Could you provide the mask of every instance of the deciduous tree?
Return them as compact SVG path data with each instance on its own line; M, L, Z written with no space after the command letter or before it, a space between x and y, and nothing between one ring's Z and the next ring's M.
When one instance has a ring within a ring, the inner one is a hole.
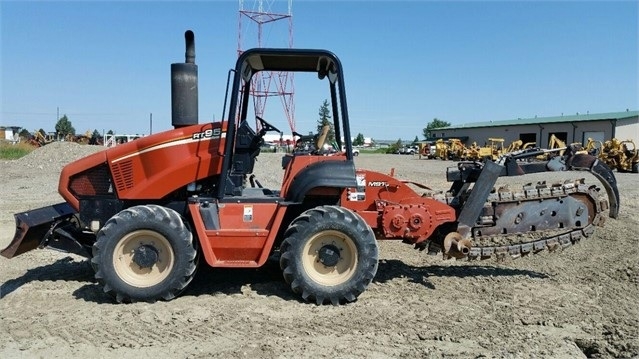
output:
M431 122L428 123L426 128L423 129L423 135L425 139L429 139L433 137L431 131L438 128L447 127L451 125L450 123L446 121L440 120L438 118L434 118Z

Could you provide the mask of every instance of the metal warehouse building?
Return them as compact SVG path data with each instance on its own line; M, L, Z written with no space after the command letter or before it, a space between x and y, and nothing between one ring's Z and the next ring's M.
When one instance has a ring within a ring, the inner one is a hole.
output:
M566 143L580 142L585 144L589 138L600 141L616 138L620 140L633 140L639 144L639 111L627 111L621 112L576 115L519 119L503 121L497 121L481 122L435 129L431 131L434 138L464 138L467 145L475 142L479 145L484 145L488 138L503 138L506 145L516 140L520 140L524 143L534 142L541 147L547 147L552 134Z

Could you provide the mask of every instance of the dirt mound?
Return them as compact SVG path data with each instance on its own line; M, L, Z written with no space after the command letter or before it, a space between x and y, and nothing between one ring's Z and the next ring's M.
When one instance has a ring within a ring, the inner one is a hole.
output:
M65 165L73 161L106 148L102 146L82 145L72 142L54 142L36 149L27 155L15 161L21 166L28 168L47 169L52 169L61 168Z

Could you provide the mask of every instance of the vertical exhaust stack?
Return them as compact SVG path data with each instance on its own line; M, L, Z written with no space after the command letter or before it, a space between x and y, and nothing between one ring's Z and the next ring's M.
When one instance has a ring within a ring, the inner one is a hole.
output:
M172 115L172 125L176 128L198 124L198 69L195 63L195 54L194 33L188 29L185 33L186 50L184 63L175 63L171 64L171 93Z

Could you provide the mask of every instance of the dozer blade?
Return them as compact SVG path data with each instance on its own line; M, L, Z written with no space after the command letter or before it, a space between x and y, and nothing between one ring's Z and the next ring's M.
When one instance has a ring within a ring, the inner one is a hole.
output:
M55 224L74 215L77 212L68 204L64 202L58 204L20 213L14 215L16 223L16 231L13 239L7 248L3 249L0 254L9 259L37 248L43 246L54 230Z

